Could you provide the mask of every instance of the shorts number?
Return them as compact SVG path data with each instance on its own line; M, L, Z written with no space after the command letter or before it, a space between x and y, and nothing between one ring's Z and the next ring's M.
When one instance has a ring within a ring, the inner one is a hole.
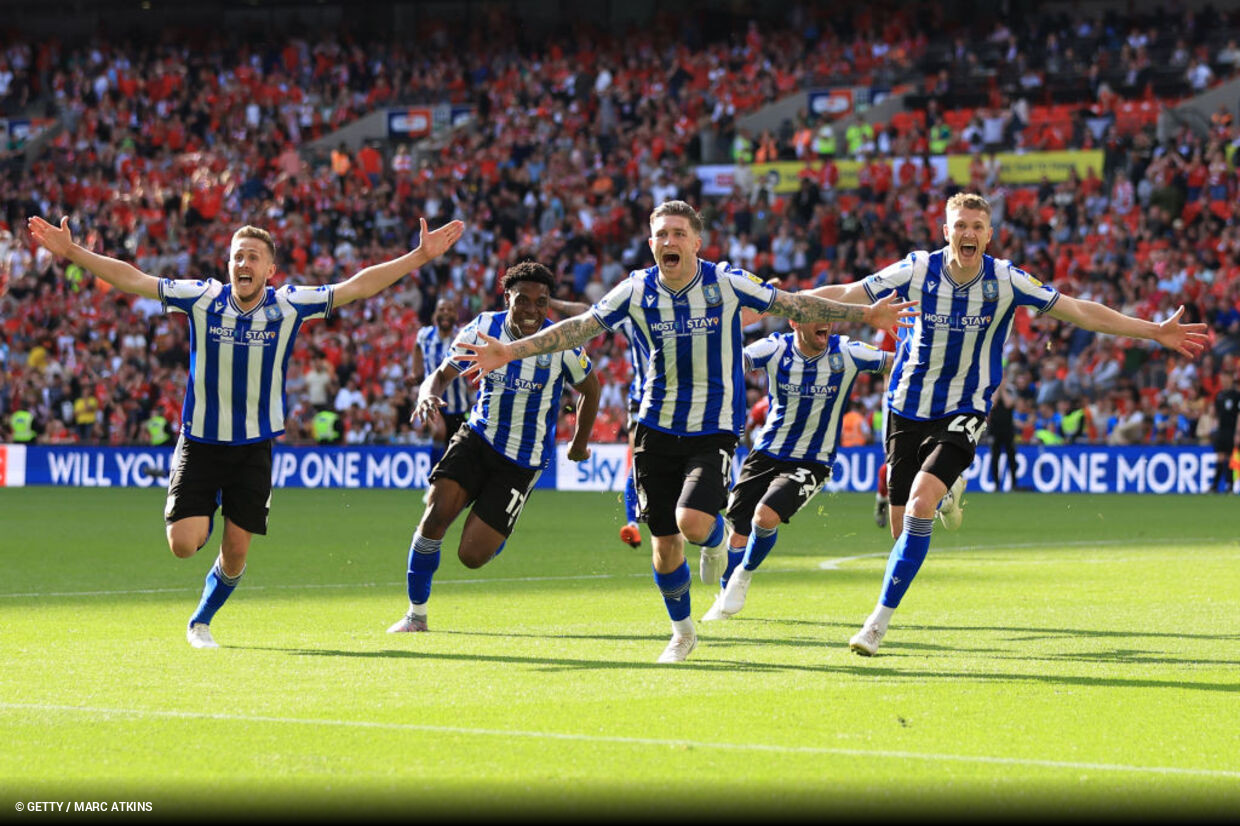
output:
M526 496L516 489L511 489L512 497L505 510L510 517L514 517L519 513L523 506Z
M721 459L721 474L726 486L730 483L731 477L732 457L726 450L720 449Z
M976 445L979 432L985 423L981 418L969 416L958 416L951 421L948 426L948 431L951 432L963 433L972 445Z

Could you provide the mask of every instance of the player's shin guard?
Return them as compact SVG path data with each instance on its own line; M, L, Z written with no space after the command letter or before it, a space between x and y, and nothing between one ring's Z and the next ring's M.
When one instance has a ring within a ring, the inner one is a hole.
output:
M217 612L234 590L244 573L244 566L241 573L234 577L230 577L224 574L220 558L217 557L205 580L204 588L201 600L194 614L190 619L189 624L201 623L209 625Z
M727 566L721 580L721 587L725 587L735 569L743 563L746 550L744 547L736 548L730 546L728 549L728 561Z
M691 614L690 591L690 583L691 579L690 570L687 562L683 562L681 566L669 573L660 573L654 570L654 580L663 597L669 616L674 622L687 619Z
M904 529L894 545L890 555L884 581L880 604L889 608L896 608L919 570L928 552L934 520L918 518L906 512L904 519Z
M756 570L776 543L778 528L769 529L763 528L755 524L752 528L745 551L743 564L746 570L752 571Z
M415 532L409 551L407 582L410 604L421 605L428 601L431 590L433 576L439 565L442 539L436 540L425 538L419 533Z

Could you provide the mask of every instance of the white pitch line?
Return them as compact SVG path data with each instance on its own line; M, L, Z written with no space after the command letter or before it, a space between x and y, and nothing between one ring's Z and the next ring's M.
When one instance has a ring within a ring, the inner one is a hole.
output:
M469 585L520 582L549 582L617 579L638 577L649 578L650 572L633 573L481 578L458 580L450 579L436 580L436 585ZM199 592L200 585L188 585L184 587L85 591L0 593L0 599L116 596L150 594ZM342 589L359 588L396 588L405 584L402 580L393 582L247 585L245 591ZM1144 542L1118 539L1106 540L1055 542L1060 547L1083 547L1120 544L1155 545L1218 541L1216 537L1150 540ZM940 555L961 551L1009 550L1045 547L1047 542L962 546L940 549L936 553ZM888 557L889 551L872 553L824 560L815 567L820 570L838 570L845 563L871 558ZM763 569L771 573L794 573L807 569L783 567L768 567Z
M567 733L365 721L281 717L178 711L89 707L48 704L27 704L0 702L0 708L16 711L70 712L90 715L144 717L289 725L388 730L487 737L522 738L627 745L709 749L756 752L949 762L1148 774L1230 778L1240 778L1240 771L1229 770L1064 761L1004 757L807 746L790 746L762 743L734 743Z

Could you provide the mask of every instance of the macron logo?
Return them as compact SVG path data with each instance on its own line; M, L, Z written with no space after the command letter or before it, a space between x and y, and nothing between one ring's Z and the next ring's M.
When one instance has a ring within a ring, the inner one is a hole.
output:
M653 307L657 300L657 296L652 294L645 297L645 307Z

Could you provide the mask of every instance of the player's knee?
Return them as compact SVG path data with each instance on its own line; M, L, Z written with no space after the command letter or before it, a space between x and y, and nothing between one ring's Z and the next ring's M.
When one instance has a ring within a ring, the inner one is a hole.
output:
M168 538L169 547L174 556L183 559L193 557L205 541L207 537L190 537L184 532L175 532L169 531Z
M907 505L905 511L915 517L925 519L933 519L936 514L938 503L938 499L933 498L923 493L914 492Z
M478 545L462 545L458 550L458 557L462 564L471 569L476 569L482 567L493 558L496 549L483 547Z
M769 507L765 505L760 505L755 512L753 523L765 530L773 530L779 527L781 520L779 514Z
M677 518L677 526L682 535L691 543L700 544L708 539L714 527L714 517L708 514L694 513L678 513Z

